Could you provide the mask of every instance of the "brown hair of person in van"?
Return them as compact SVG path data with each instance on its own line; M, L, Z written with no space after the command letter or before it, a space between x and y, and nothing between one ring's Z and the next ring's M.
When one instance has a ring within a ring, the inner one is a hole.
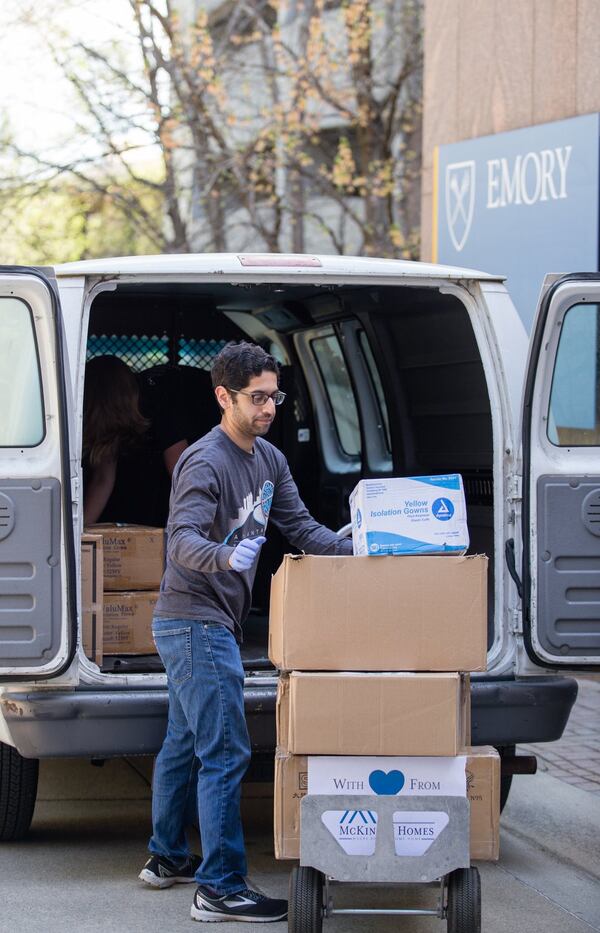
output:
M260 376L262 372L267 371L276 373L278 385L280 370L277 360L258 345L243 341L237 342L230 342L224 346L215 359L211 369L211 377L213 388L221 386L234 391L239 391L245 389L253 377Z
M93 358L87 363L85 373L83 424L83 457L88 459L90 466L94 467L117 458L120 451L134 444L136 440L148 430L150 423L141 413L139 405L139 388L135 377L125 362L115 356L106 355Z

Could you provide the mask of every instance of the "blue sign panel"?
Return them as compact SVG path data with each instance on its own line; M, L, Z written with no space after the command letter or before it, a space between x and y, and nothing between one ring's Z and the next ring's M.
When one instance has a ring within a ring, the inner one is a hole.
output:
M599 150L600 114L591 114L440 147L433 227L437 232L437 261L506 275L508 288L527 329L531 326L541 285L547 272L597 271L599 255Z

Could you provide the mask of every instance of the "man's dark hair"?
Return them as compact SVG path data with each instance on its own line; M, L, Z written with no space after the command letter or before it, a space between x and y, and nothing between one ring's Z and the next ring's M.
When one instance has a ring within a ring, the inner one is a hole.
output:
M213 389L220 385L237 391L245 389L253 376L258 376L264 371L270 371L275 373L279 384L279 365L276 359L257 344L252 344L245 341L227 343L215 359L211 369L211 377Z

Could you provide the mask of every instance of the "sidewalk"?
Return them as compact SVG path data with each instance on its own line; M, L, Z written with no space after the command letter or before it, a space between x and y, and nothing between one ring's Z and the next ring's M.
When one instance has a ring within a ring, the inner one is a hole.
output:
M519 746L519 753L536 755L538 760L538 770L583 790L600 795L600 675L581 675L577 677L579 685L579 694L563 736L559 741L552 743L544 743Z

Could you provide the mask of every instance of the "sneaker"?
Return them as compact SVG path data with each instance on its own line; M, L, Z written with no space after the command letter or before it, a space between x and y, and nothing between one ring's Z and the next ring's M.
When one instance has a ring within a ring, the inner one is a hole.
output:
M247 888L232 894L220 895L207 886L199 885L195 893L191 911L192 919L205 922L228 921L269 922L285 920L287 916L288 905L286 900L270 898L258 892Z
M155 888L167 888L177 883L191 883L195 881L195 874L201 862L200 856L193 855L182 863L177 863L164 856L152 855L138 876L140 880Z

